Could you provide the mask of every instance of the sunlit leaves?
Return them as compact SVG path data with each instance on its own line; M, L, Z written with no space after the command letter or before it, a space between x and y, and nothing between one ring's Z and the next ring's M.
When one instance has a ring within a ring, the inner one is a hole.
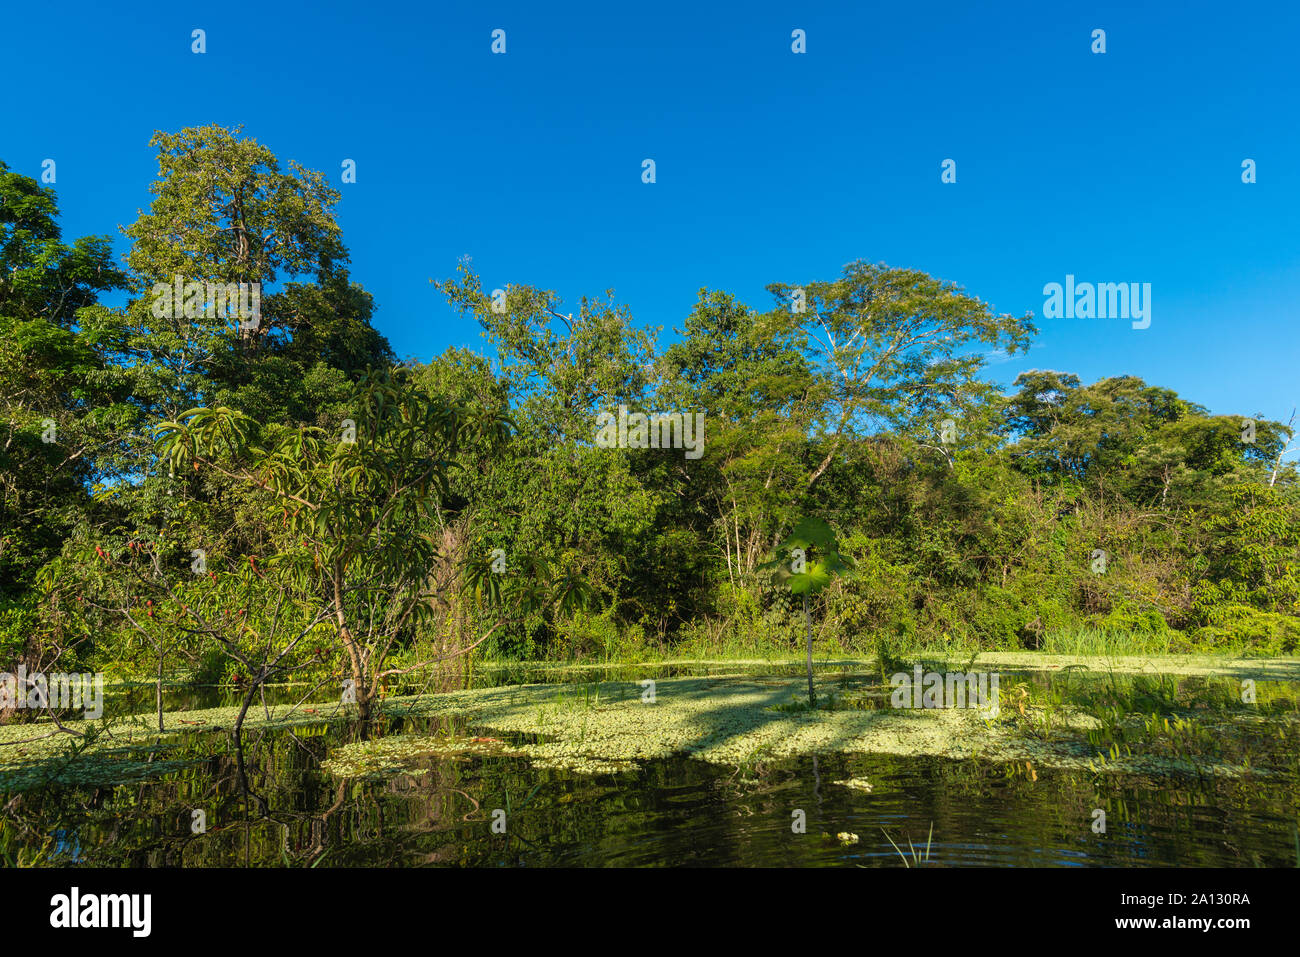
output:
M791 533L776 546L776 554L774 558L760 566L760 570L771 573L775 581L797 595L816 594L823 590L835 577L850 573L853 568L852 560L839 553L834 532L826 522L814 516L806 516L800 519ZM806 553L806 567L801 571L795 571L790 557L796 549Z

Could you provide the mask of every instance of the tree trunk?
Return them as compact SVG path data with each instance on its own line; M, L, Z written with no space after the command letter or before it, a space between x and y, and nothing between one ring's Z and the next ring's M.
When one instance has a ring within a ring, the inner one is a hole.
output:
M163 733L164 729L162 689L163 669L164 663L163 648L160 642L159 650L156 689L156 703L158 726L158 731Z
M360 718L363 722L369 721L371 713L366 670L365 656L346 623L342 594L342 572L334 575L333 583L335 615L341 641L348 656L354 685L354 695Z
M358 711L359 718L364 722L368 722L371 716L371 702L365 666L361 650L352 636L349 629L344 627L342 633L350 661L354 686L353 691Z
M809 699L810 707L815 707L816 703L813 680L812 649L812 634L807 595L803 595L803 605L806 627L806 655Z
M251 680L243 701L233 729L236 739L241 733L246 714L257 692L259 685L265 678L265 669L259 669L259 673L256 679Z

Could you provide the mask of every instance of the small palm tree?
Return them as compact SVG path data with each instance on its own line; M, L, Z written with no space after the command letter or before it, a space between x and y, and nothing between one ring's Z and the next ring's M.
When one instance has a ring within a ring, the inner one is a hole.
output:
M776 546L776 557L759 568L771 572L777 584L789 588L791 594L802 596L806 633L806 657L810 708L816 705L812 665L812 633L809 606L809 596L819 594L836 577L850 574L853 569L852 560L839 554L834 532L827 523L816 517L805 516L801 518L790 535Z

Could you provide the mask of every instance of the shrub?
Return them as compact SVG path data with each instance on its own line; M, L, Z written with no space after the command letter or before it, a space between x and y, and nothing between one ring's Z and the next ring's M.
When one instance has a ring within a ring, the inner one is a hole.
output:
M1300 619L1271 612L1265 612L1249 606L1236 604L1215 607L1210 613L1210 623L1192 632L1193 641L1198 647L1235 651L1246 654L1264 656L1294 653L1300 645Z

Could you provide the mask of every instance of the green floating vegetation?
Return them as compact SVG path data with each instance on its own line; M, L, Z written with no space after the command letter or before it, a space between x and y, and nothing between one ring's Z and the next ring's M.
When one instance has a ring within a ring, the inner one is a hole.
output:
M1094 659L1089 669L1038 673L1038 681L1004 681L1000 715L993 720L974 709L898 709L886 706L804 710L782 707L806 693L806 677L738 673L658 679L650 696L637 680L491 687L385 699L376 738L333 749L323 768L343 778L420 772L433 759L527 758L535 767L592 775L636 772L644 761L683 756L718 765L741 766L814 754L877 754L975 759L1116 774L1213 777L1268 776L1293 769L1284 754L1298 727L1293 684L1260 685L1259 710L1229 707L1244 670L1275 678L1286 662L1220 662L1214 689L1198 679L1147 678L1149 662L1126 673ZM212 751L201 742L233 728L237 707L167 713L160 733L153 714L64 723L85 738L59 733L46 724L0 726L0 792L55 784L110 784L171 772ZM356 719L355 707L283 705L250 710L244 728L259 731L330 725ZM872 690L877 673L847 670L818 679L818 698L830 702L839 693L860 694ZM469 735L417 733L418 722L437 721L474 731ZM409 733L382 736L384 721L414 721ZM835 784L867 792L871 783L850 777Z
M420 759L474 756L481 757L521 757L525 753L496 738L402 734L351 744L335 749L321 766L324 771L342 777L362 777L381 776L393 771L414 774L425 774L430 768L416 766Z
M151 761L100 754L80 756L50 764L38 764L6 769L0 773L0 791L15 792L51 787L112 787L136 782L179 771L192 766L201 759L164 759Z
M63 720L64 732L49 722L0 726L0 793L55 786L110 786L159 776L188 767L211 756L212 749L196 749L193 741L232 730L240 709L232 706L211 709L164 712L164 730L158 731L156 713L114 716L93 720ZM281 706L248 711L243 727L247 730L281 730L318 726L356 716L356 708Z
M805 687L803 678L716 676L657 680L653 703L643 698L639 682L609 682L581 685L531 685L454 692L425 698L391 699L385 709L416 716L462 717L467 725L528 739L516 748L539 766L596 774L629 770L644 761L681 755L719 765L737 766L820 753L923 755L1007 762L1029 761L1039 768L1089 769L1106 773L1237 777L1247 773L1270 774L1266 766L1251 767L1217 758L1213 753L1180 755L1124 753L1098 764L1099 750L1094 742L1101 723L1080 707L1062 703L1053 713L1053 734L1042 736L1004 712L1003 720L988 720L972 709L865 709L788 711L777 708ZM348 754L386 750L382 741L349 746ZM830 696L833 679L823 679L818 693ZM332 755L333 767L340 770L348 764ZM870 788L869 782L857 781L858 789Z
M1164 675L1247 678L1258 680L1300 681L1300 657L1266 658L1239 658L1211 655L1091 655L993 651L980 653L977 659L981 666L1008 670L1055 671L1082 666L1098 673Z
M566 755L537 758L532 761L534 767L553 769L588 775L617 774L638 770L640 766L636 762L607 760Z

